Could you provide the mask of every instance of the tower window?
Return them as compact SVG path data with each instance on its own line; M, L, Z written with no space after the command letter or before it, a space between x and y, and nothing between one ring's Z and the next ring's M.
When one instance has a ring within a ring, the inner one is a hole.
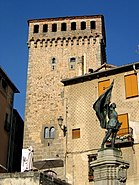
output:
M52 127L50 129L47 127L45 127L44 130L44 138L46 139L50 139L48 138L53 139L54 139L55 133L55 129L56 128Z
M76 30L76 22L72 22L71 25L71 30Z
M34 33L38 33L39 31L39 25L34 25Z
M51 62L51 66L52 70L55 70L56 66L56 58L52 58Z
M85 30L86 28L86 22L82 21L84 22L81 22L81 30Z
M53 23L55 24L52 24L52 32L57 32L57 24Z
M48 26L49 25L45 24L43 26L43 32L48 32Z
M49 133L49 137L53 139L55 134L55 128L53 127L51 127Z
M47 138L49 138L49 128L47 127L45 127L44 132L44 136L45 140Z
M71 57L73 58L70 58L69 65L70 70L71 69L75 69L76 62L76 58L75 57Z
M90 24L90 28L92 29L96 29L96 22L95 21L91 21Z
M67 29L66 23L62 23L61 26L61 31L66 31Z

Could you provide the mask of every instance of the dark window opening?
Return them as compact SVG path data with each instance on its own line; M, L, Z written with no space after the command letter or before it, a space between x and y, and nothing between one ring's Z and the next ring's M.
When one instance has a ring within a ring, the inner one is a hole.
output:
M53 23L55 24L52 24L52 32L57 32L57 24Z
M8 113L6 113L5 120L4 128L8 133L10 130L10 123L8 121L8 117L9 119Z
M71 25L71 30L76 30L76 22L72 22Z
M56 58L52 58L52 64L56 64Z
M92 29L96 29L96 22L95 21L91 21L90 24L90 28Z
M56 66L56 58L52 58L51 63L51 69L54 70L55 70Z
M61 31L66 31L67 30L66 23L62 23L61 26Z
M70 62L76 62L76 58L75 57L71 57L73 58L70 58Z
M85 30L86 28L86 22L81 22L81 30Z
M43 32L48 32L48 26L49 25L45 24L43 26Z
M7 84L6 81L2 79L2 87L6 92L7 88Z
M34 25L34 33L38 33L39 31L39 25Z

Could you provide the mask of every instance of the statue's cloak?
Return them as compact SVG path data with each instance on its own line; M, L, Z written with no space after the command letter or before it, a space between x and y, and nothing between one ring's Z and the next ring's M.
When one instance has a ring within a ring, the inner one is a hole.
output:
M106 129L107 120L107 116L110 102L112 89L113 88L114 80L111 84L103 94L99 96L99 97L93 105L93 107L96 112L96 114L100 122L100 126L105 129Z

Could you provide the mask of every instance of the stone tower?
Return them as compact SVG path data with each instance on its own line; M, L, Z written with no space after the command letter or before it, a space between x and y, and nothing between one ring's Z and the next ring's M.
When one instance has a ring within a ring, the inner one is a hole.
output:
M29 55L28 69L27 88L25 112L24 148L32 146L34 150L34 161L57 159L61 159L65 164L65 156L66 138L58 124L58 117L63 116L63 124L66 125L66 116L64 113L67 108L64 98L63 84L61 82L62 79L75 77L76 76L84 75L91 72L106 62L105 51L106 42L105 41L105 36L104 19L102 15L95 15L93 16L85 16L63 17L56 18L36 19L28 21L29 29L28 41ZM56 173L58 173L59 177L64 177L64 171L58 169L60 168L55 168ZM52 163L54 167L58 167L57 164Z

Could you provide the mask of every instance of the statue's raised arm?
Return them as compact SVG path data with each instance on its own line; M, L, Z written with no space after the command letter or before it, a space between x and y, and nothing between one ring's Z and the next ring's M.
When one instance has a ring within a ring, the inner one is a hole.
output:
M101 128L106 129L107 129L107 131L102 143L101 148L101 149L104 148L104 145L109 137L112 136L111 145L114 149L114 146L116 135L121 125L122 124L118 122L118 116L116 110L115 112L116 104L114 103L111 104L110 99L111 99L111 95L114 82L114 80L111 84L103 94L99 96L99 97L93 105L93 107L96 112L96 114L100 123ZM107 119L108 117L108 121Z

